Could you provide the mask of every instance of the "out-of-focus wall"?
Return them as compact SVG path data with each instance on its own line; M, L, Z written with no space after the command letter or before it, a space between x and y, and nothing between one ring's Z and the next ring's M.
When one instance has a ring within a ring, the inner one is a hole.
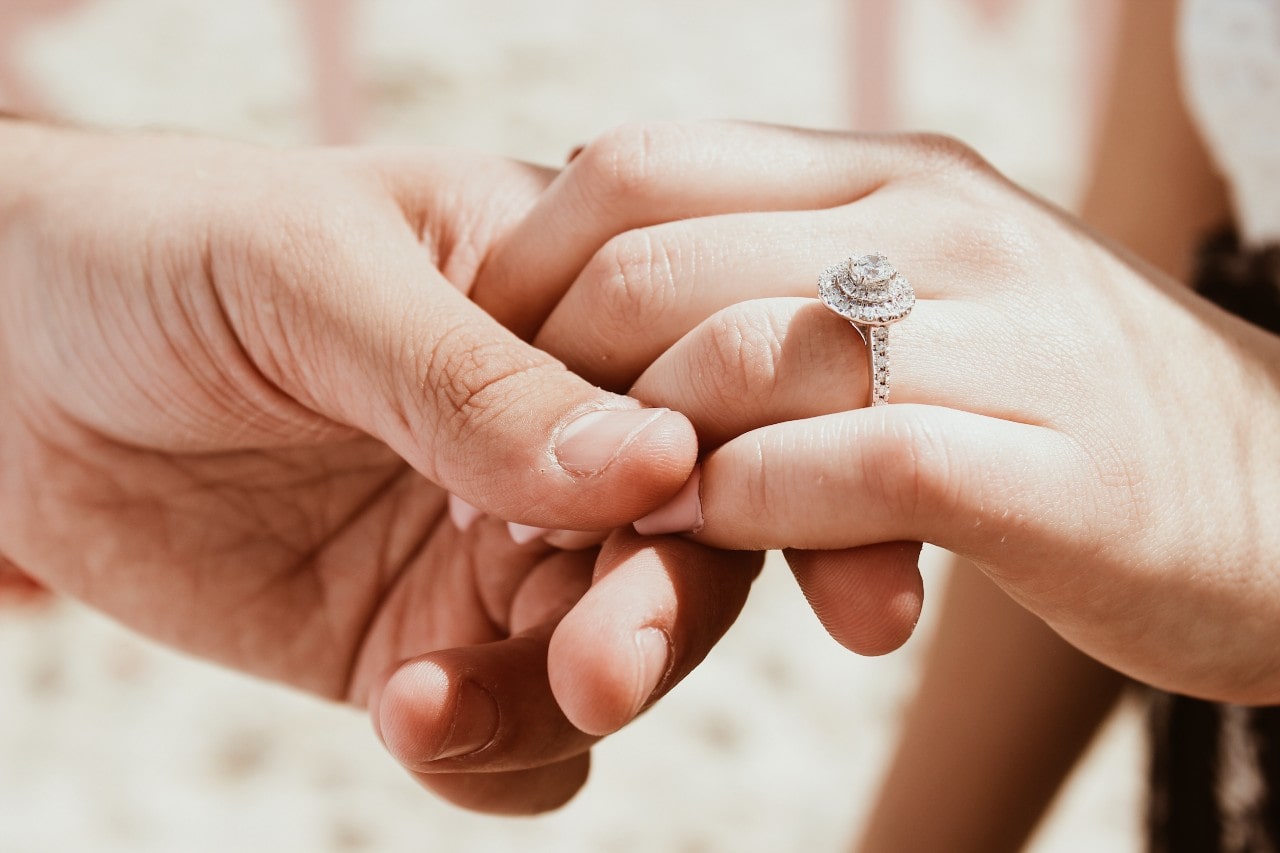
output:
M837 127L861 120L943 130L969 140L1012 176L1058 199L1070 200L1080 181L1090 78L1081 61L1094 34L1072 0L1027 0L990 17L991 3L915 0L893 3L892 26L843 0L650 0L644 3L403 0L0 0L0 103L109 126L170 125L272 143L361 140L457 145L556 163L575 145L617 122L661 118L727 117ZM836 851L844 849L874 790L930 624L903 651L882 659L856 659L825 636L781 565L771 561L742 619L703 667L636 725L598 747L593 780L573 805L550 817L515 821L474 816L433 801L383 756L363 716L162 651L74 605L0 610L0 851L481 851ZM1035 847L1037 851L1135 850L1140 756L1133 713L1115 723ZM934 553L927 574L932 600L942 576ZM868 113L867 90L892 93Z

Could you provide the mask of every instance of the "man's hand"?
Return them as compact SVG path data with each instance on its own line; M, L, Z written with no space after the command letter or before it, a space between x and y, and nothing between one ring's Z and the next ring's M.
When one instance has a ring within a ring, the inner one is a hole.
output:
M465 297L477 269L552 177L541 169L493 159L423 151L275 151L177 136L112 136L5 121L0 135L0 553L38 578L173 646L332 698L368 705L387 748L431 788L468 807L511 812L538 811L563 803L584 781L590 737L569 724L551 695L546 650L553 630L597 574L613 578L614 593L596 594L580 619L609 625L587 649L565 648L575 663L571 689L600 710L598 734L622 724L698 662L740 609L758 557L724 557L693 543L616 536L597 565L597 550L566 554L541 543L517 546L499 523L485 520L462 532L447 521L445 488L496 516L542 526L605 529L625 524L669 499L686 479L697 452L692 428L682 416L599 390L505 330Z

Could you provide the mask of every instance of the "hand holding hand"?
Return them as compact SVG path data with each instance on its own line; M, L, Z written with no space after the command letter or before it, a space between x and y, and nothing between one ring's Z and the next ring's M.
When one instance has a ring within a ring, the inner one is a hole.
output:
M498 516L535 524L603 529L627 523L670 498L687 477L697 449L686 419L597 389L506 331L465 297L478 269L553 176L525 165L438 151L276 151L176 136L115 136L0 122L0 438L0 553L44 581L173 646L335 699L368 705L390 751L426 784L458 803L493 811L535 811L559 805L583 783L592 738L570 725L549 690L547 648L556 625L597 575L603 578L578 620L607 623L575 657L563 688L595 711L596 735L620 726L697 662L737 613L759 558L719 556L693 543L617 536L602 556L513 543L501 525L480 521L464 534L447 521L445 487Z

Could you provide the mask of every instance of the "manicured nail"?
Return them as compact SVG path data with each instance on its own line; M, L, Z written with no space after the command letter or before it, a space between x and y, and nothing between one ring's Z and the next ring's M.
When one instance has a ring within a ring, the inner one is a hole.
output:
M573 474L592 475L602 472L637 436L663 417L672 414L669 409L642 409L594 411L583 415L563 428L557 439L555 451L561 467Z
M458 688L452 725L439 752L431 760L437 760L460 757L479 751L492 741L498 729L499 713L496 702L489 692L472 681L465 681Z
M535 526L521 524L513 522L508 522L508 528L509 534L515 543L519 545L526 545L538 539L549 532L548 529Z
M585 149L585 145L577 145L571 150L566 159L566 165L573 162Z
M695 467L689 478L679 491L667 504L638 520L633 525L636 532L642 535L656 535L689 532L696 532L702 528L704 521L700 497L700 487L701 471L700 467Z
M645 707L667 673L671 658L671 646L668 634L660 628L648 627L641 630L634 635L637 652L636 662L637 668L636 689L632 712L633 717Z
M450 518L459 531L465 532L483 515L482 511L450 492L448 499L448 506Z
M588 531L552 530L544 537L548 544L565 551L577 551L600 545L608 536L608 531Z

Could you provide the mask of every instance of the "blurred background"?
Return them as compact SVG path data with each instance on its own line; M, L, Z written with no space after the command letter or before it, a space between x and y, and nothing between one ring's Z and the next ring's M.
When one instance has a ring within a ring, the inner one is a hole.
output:
M653 0L645 2L468 0L0 0L0 107L115 127L173 126L275 144L382 141L463 146L557 165L573 147L618 122L648 119L737 118L837 128L941 130L964 138L1014 179L1069 207L1082 187L1098 94L1104 88L1115 0ZM590 851L594 852L845 851L869 806L930 633L929 602L921 631L902 651L881 659L860 659L842 650L821 630L780 561L771 560L740 621L700 669L636 724L597 747L591 782L570 807L534 820L473 816L431 799L384 755L362 713L285 691L157 648L74 604L13 594L0 609L0 852L65 851ZM1033 843L1036 852L1138 850L1144 753L1138 710L1127 705L1105 730ZM940 554L926 552L926 586L935 602L945 577Z

